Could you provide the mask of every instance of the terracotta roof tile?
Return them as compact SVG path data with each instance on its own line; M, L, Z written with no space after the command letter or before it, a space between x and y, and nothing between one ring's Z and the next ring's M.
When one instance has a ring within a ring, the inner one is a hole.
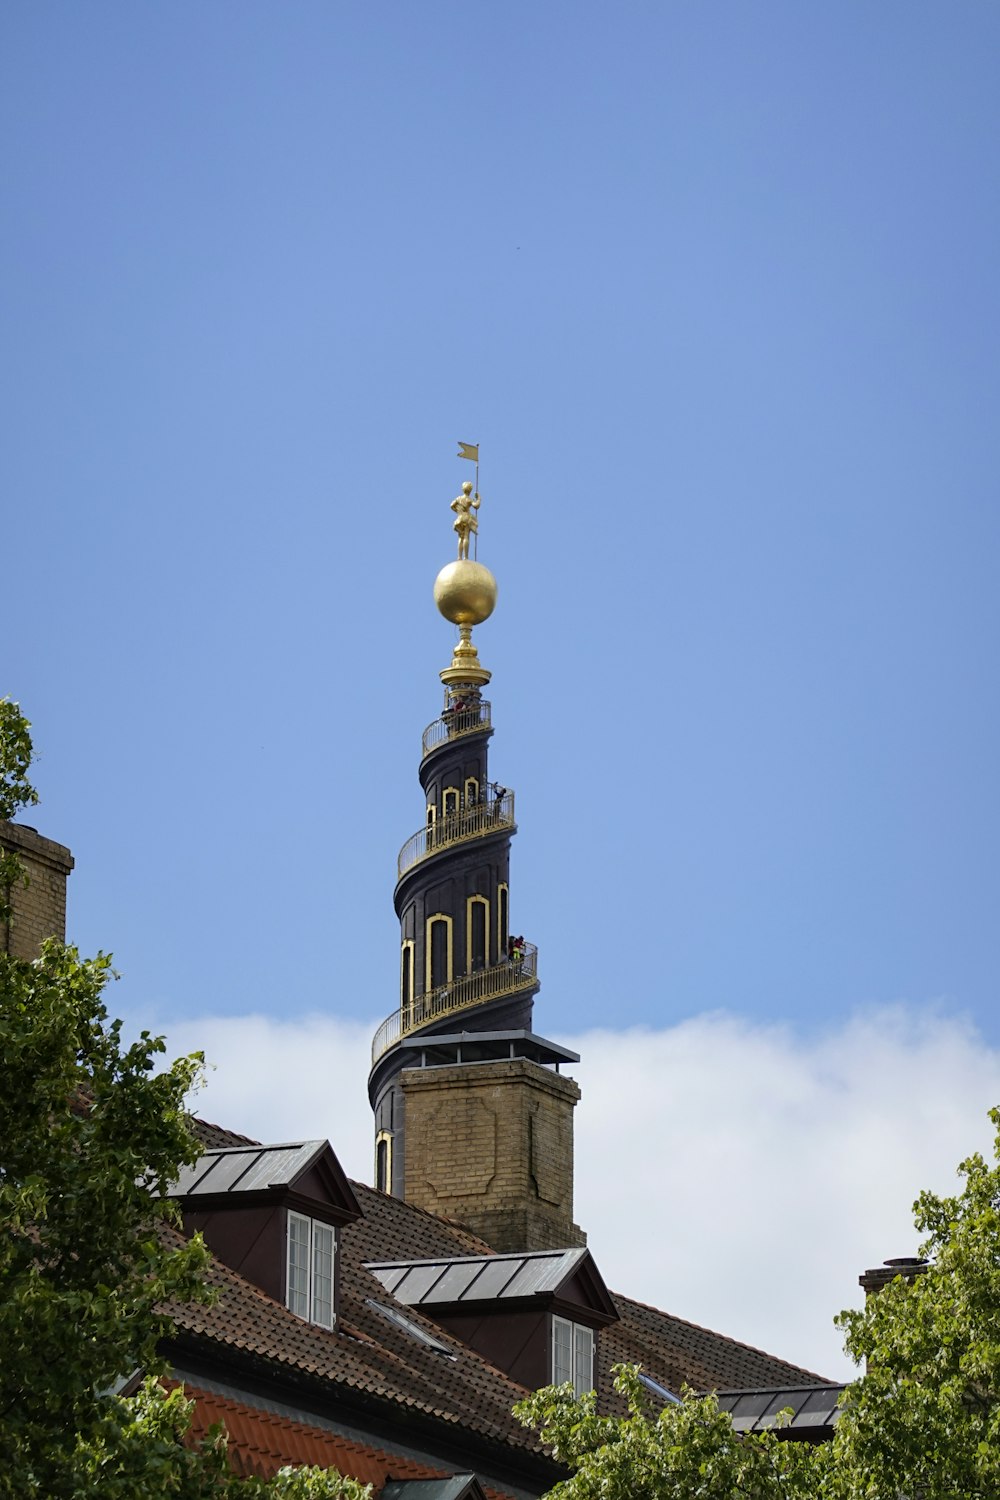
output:
M228 1452L231 1466L238 1475L269 1479L284 1465L311 1465L337 1469L340 1473L374 1486L376 1495L388 1479L431 1479L448 1477L450 1471L358 1442L330 1430L266 1411L187 1383L184 1394L197 1401L191 1428L191 1439L196 1441L204 1437L210 1427L221 1422L229 1435ZM506 1492L486 1488L490 1500L511 1500Z

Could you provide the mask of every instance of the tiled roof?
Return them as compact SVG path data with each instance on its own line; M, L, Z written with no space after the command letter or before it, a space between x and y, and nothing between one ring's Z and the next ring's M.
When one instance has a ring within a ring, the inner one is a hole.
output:
M190 1122L197 1137L207 1149L217 1149L245 1145L254 1146L262 1144L253 1139L194 1116Z
M464 1228L361 1184L352 1184L363 1217L341 1230L341 1321L332 1333L304 1322L216 1261L210 1277L221 1293L214 1308L183 1308L178 1317L179 1326L198 1339L250 1353L265 1361L300 1372L345 1393L384 1402L412 1419L446 1423L456 1430L530 1454L542 1454L537 1442L509 1413L524 1390L413 1306L401 1307L365 1264L492 1257L492 1249ZM598 1388L605 1410L621 1411L609 1371L617 1363L635 1363L672 1393L687 1385L705 1392L828 1386L823 1376L619 1294L612 1297L621 1321L602 1330L598 1339ZM371 1300L393 1307L453 1351L454 1358L445 1357L384 1318ZM198 1133L215 1147L255 1143L199 1121Z
M826 1378L745 1344L619 1294L612 1294L621 1321L602 1331L599 1341L599 1393L613 1412L623 1408L611 1385L610 1367L620 1363L637 1363L665 1388L678 1394L684 1384L700 1391L739 1390L827 1386Z
M380 1285L346 1249L341 1264L341 1316L335 1329L327 1330L304 1321L216 1259L205 1277L218 1295L213 1306L190 1305L173 1309L179 1337L187 1344L192 1338L204 1354L225 1355L226 1350L271 1365L278 1376L283 1369L343 1403L379 1406L395 1420L451 1429L456 1441L470 1435L489 1444L541 1457L543 1450L537 1439L512 1418L512 1406L525 1395L524 1389L415 1310L405 1309L405 1317L451 1351L447 1356L385 1319L367 1299L375 1296L396 1307Z
M444 1477L444 1470L356 1441L322 1427L262 1410L187 1383L184 1394L196 1401L191 1430L194 1441L203 1438L211 1426L221 1422L229 1436L228 1453L231 1466L239 1476L269 1479L285 1464L331 1467L361 1482L373 1485L377 1496L387 1480L432 1480ZM509 1500L506 1492L485 1488L489 1500Z

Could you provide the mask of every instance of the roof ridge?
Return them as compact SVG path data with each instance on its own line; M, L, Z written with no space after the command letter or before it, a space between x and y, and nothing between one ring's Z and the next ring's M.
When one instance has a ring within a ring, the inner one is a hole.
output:
M736 1387L724 1389L718 1389L713 1392L716 1397L727 1396L782 1394L800 1390L811 1392L821 1391L825 1389L838 1390L845 1389L850 1382L842 1381L829 1381L820 1386L812 1385L798 1385L788 1384L773 1386Z
M615 1303L620 1301L645 1310L699 1332L708 1334L728 1344L737 1346L787 1368L810 1377L813 1384L834 1384L828 1378L766 1350L729 1335L722 1334L706 1325L699 1324L640 1300L612 1290L610 1294Z
M241 1144L256 1146L261 1146L265 1143L232 1130L228 1127L207 1120L196 1114L192 1114L188 1117L195 1126L202 1125L223 1135L233 1138L233 1145L237 1146Z

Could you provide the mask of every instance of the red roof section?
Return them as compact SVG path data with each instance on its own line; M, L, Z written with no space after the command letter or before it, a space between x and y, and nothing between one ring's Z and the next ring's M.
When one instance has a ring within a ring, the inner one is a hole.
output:
M388 1479L436 1479L449 1477L449 1472L354 1441L337 1433L250 1406L188 1384L184 1393L196 1402L190 1433L191 1443L201 1440L213 1425L221 1423L229 1435L228 1452L230 1464L236 1474L271 1479L283 1465L333 1467L340 1473L373 1486L377 1496ZM485 1487L489 1500L513 1500L506 1492Z

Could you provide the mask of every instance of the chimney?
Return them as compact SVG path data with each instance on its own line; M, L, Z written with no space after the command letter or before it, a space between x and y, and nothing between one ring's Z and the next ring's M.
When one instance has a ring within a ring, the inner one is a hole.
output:
M17 884L11 890L8 898L12 909L12 918L9 925L0 924L0 948L18 958L32 960L38 956L43 940L51 936L65 941L66 909L66 882L74 863L69 849L41 835L31 826L0 821L0 847L18 856L27 877L27 885Z
M880 1292L882 1288L898 1276L902 1276L910 1282L929 1268L930 1262L923 1258L914 1256L893 1257L883 1262L882 1266L866 1270L858 1278L859 1285L865 1290L866 1299Z
M881 1266L864 1271L858 1278L859 1284L865 1291L866 1303L899 1275L911 1283L929 1269L930 1263L927 1259L916 1256L904 1256L887 1259ZM870 1367L870 1361L866 1359L866 1374Z

